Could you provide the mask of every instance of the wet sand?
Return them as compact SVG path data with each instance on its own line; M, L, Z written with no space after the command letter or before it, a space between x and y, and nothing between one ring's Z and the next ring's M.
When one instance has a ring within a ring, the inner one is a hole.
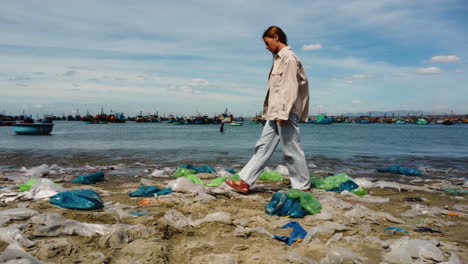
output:
M42 214L57 213L69 219L85 223L105 224L115 227L113 232L102 235L85 236L69 235L47 236L38 232L38 224L29 220L12 220L8 224L23 224L22 232L35 244L25 250L32 256L46 263L316 263L353 263L352 260L335 260L332 255L340 251L340 247L348 249L363 258L354 263L384 263L384 255L391 251L390 245L405 235L385 233L383 228L393 226L409 230L409 239L436 239L443 254L443 260L448 261L453 251L464 261L468 261L468 241L467 211L456 210L454 206L467 210L466 194L451 195L436 189L435 184L454 184L460 188L460 180L452 182L423 179L410 186L432 186L429 192L400 190L389 188L369 188L370 196L391 199L385 203L368 202L358 197L314 189L314 194L322 204L322 213L297 219L269 215L263 210L274 192L288 190L290 184L288 179L281 182L269 181L259 181L250 194L242 195L230 191L228 187L215 188L222 191L205 196L193 193L177 193L151 198L129 197L129 193L139 188L141 182L164 188L173 177L151 177L149 171L136 176L106 174L105 181L92 185L82 185L69 183L75 175L46 175L69 189L93 189L101 195L106 204L103 210L83 211L60 208L50 204L48 200L11 202L3 205L0 210L25 206ZM291 229L279 229L289 221L298 221L305 230L329 223L339 223L341 227L318 233L310 240L289 246L260 232L256 228L262 227L272 234L289 236ZM202 219L211 213L224 212L230 214L229 219L205 222L199 225L178 226L167 220L174 210L193 220ZM402 213L411 209L414 203L440 209L437 213L402 217ZM374 213L384 212L396 218L368 216L349 216L352 210L365 207ZM117 205L129 205L120 211L129 212L140 210L149 215L133 216L109 210ZM415 227L429 227L444 233L438 234L414 232ZM429 201L423 202L406 202L404 197L421 197ZM203 174L199 177L206 181L218 177L213 174ZM3 175L0 185L16 186ZM0 241L0 253L9 245ZM116 228L123 225L133 225L127 230ZM447 210L458 215L449 215L440 210ZM150 202L146 205L141 205L142 198ZM330 173L319 172L324 178ZM377 240L365 239L376 236Z

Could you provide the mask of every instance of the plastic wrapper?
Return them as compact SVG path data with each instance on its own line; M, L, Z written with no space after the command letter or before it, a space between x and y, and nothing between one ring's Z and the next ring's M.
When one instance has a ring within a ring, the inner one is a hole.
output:
M264 172L260 175L259 180L269 180L280 181L284 180L283 176L279 173L275 171L266 171L268 172Z
M95 191L91 190L76 190L72 191L61 192L51 197L50 203L63 208L83 210L91 210L103 208L104 203L101 197Z
M72 183L85 184L96 184L96 183L104 180L104 173L101 171L100 171L93 173L84 175L80 175L76 178L72 180Z

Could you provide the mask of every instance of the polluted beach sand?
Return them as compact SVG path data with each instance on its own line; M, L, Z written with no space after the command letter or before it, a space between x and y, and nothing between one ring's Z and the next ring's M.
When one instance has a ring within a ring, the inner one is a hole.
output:
M391 174L369 173L364 176L349 174L353 181L368 191L366 195L358 196L349 191L335 192L312 188L312 193L321 204L321 211L314 215L308 214L301 218L265 214L265 207L277 192L288 192L290 184L284 165L275 169L282 174L282 180L259 181L247 196L238 194L224 184L214 187L203 186L186 177L173 178L175 168L150 169L135 176L114 174L107 168L91 168L104 173L103 181L92 184L71 183L81 172L75 169L43 166L28 170L4 172L0 175L0 262L13 263L315 263L328 264L351 263L464 263L468 260L467 223L468 205L466 201L467 182L463 179L429 179L425 177L407 177L407 183L377 180L382 174L392 178ZM58 193L73 190L92 190L102 198L103 208L90 210L68 209L53 205L49 197ZM173 192L143 197L128 196L143 185L170 188ZM291 228L280 228L294 221L305 231L301 237L289 245L273 236L293 236ZM196 174L198 179L206 183L220 177L232 175L222 169L218 169L214 172ZM31 178L35 179L28 191L19 192L21 186ZM314 175L325 179L334 173L317 170Z

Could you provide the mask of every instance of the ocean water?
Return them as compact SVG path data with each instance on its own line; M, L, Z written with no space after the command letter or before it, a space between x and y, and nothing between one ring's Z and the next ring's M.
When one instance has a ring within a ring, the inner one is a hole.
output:
M146 164L150 166L175 166L188 163L193 164L240 168L247 162L262 131L262 125L245 122L243 126L224 126L228 130L224 133L219 133L219 125L176 125L165 123L134 123L89 125L81 122L56 121L52 134L48 136L36 136L16 135L11 127L0 127L0 169L35 166L45 163L50 165L55 164L72 166L118 164ZM466 178L468 174L468 125L460 124L449 126L434 124L424 125L402 124L359 124L352 123L326 125L300 124L302 143L311 170L320 170L369 172L395 164L399 164L404 167L420 168L444 176L461 176ZM283 163L280 143L269 165L273 167Z

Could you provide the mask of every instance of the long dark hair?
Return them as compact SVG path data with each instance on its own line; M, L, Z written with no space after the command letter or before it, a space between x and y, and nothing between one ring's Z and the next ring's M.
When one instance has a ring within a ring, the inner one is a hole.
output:
M275 36L273 35L278 35L279 41L284 44L287 45L287 37L283 30L280 27L276 26L270 26L263 34L263 38L267 37L272 38Z

